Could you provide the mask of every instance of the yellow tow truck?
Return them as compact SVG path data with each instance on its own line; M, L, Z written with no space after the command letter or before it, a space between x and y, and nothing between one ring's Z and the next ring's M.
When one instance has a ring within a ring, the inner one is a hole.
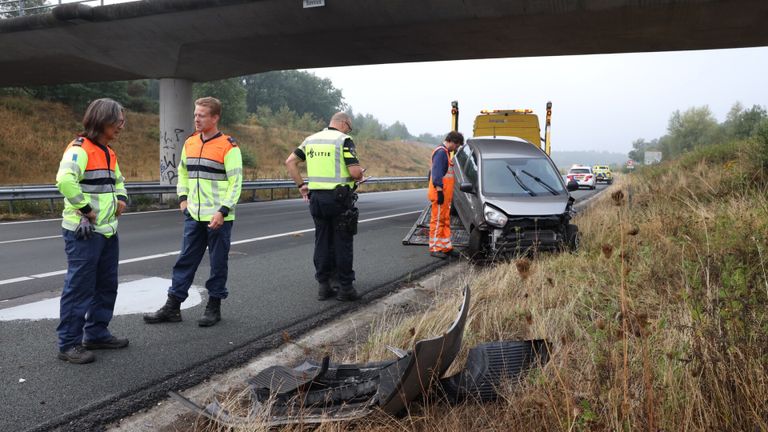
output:
M548 156L551 152L550 135L552 102L547 102L546 108L545 131L545 136L541 138L541 130L538 116L530 109L494 110L483 110L475 118L473 128L473 137L492 137L509 136L522 138L529 142L542 148ZM458 104L454 102L455 115L458 116Z

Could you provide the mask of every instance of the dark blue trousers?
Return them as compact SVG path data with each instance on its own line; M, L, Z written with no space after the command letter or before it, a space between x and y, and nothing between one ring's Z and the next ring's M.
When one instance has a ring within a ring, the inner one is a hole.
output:
M333 191L312 191L310 199L310 212L313 218L315 227L315 237L314 262L316 272L315 277L318 282L327 282L333 273L335 269L339 283L343 286L351 286L356 277L353 268L353 235L347 231L337 229L339 216L347 210L345 206L337 201Z
M195 274L207 247L209 251L210 267L210 275L206 285L210 297L224 299L229 295L226 286L228 274L228 257L231 239L232 221L225 221L223 225L215 230L208 228L208 222L198 222L185 212L184 232L180 256L173 268L172 285L167 292L183 302L188 296L188 291L193 282Z
M57 328L59 350L64 351L85 341L99 342L109 340L112 336L107 328L112 318L117 293L118 279L119 243L117 233L109 238L95 232L90 239L76 239L73 231L62 229L67 257L68 267L60 303L60 322Z

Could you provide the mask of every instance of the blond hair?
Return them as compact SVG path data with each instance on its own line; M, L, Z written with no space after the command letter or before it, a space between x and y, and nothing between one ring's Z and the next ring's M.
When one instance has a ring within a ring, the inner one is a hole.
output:
M221 116L222 106L221 101L213 97L204 97L196 100L195 105L199 106L203 106L209 108L210 113L212 116L215 115Z

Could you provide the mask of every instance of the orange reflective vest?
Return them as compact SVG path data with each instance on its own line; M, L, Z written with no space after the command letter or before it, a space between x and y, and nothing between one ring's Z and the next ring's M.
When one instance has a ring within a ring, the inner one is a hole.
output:
M208 222L217 211L224 213L224 220L230 221L235 219L235 208L241 192L242 178L242 160L241 151L232 137L222 134L203 142L201 134L197 133L187 139L183 147L178 173L177 193L181 198L186 196L189 214L196 220Z
M75 231L80 220L79 210L89 205L96 214L95 231L108 237L117 232L117 200L127 201L127 195L115 152L108 146L103 146L84 137L79 137L70 143L67 147L62 158L57 175L57 186L65 198L65 207L62 215L63 219L62 224L63 228Z

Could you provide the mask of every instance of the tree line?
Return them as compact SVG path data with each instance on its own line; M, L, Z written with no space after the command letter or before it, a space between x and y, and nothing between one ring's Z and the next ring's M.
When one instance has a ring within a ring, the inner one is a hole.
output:
M669 118L666 135L648 141L643 138L636 139L632 144L633 149L629 153L629 158L640 163L644 161L646 151L661 151L664 159L673 158L699 147L726 141L755 138L768 139L768 113L765 107L758 105L754 105L750 108L746 108L739 101L733 105L722 123L718 123L708 106L690 108L683 112L676 109Z
M221 100L225 108L221 120L222 124L248 123L268 127L277 126L309 131L317 130L328 124L331 116L338 111L347 111L353 118L355 136L363 139L423 141L429 143L440 143L442 137L427 133L415 136L409 132L405 124L398 121L390 125L386 125L370 114L354 114L352 108L345 101L341 90L334 87L331 81L305 71L274 71L264 73L215 81L193 84L193 97L214 96ZM83 112L90 101L105 96L119 101L128 109L133 111L157 113L159 109L159 80L138 80L129 81L69 84L50 86L21 87L0 89L0 94L25 95L38 99L59 102L69 105L77 112Z
M7 0L0 2L0 19L11 18L26 15L34 15L44 13L50 10L49 8L53 6L52 4L48 4L46 0L36 0L10 1Z

